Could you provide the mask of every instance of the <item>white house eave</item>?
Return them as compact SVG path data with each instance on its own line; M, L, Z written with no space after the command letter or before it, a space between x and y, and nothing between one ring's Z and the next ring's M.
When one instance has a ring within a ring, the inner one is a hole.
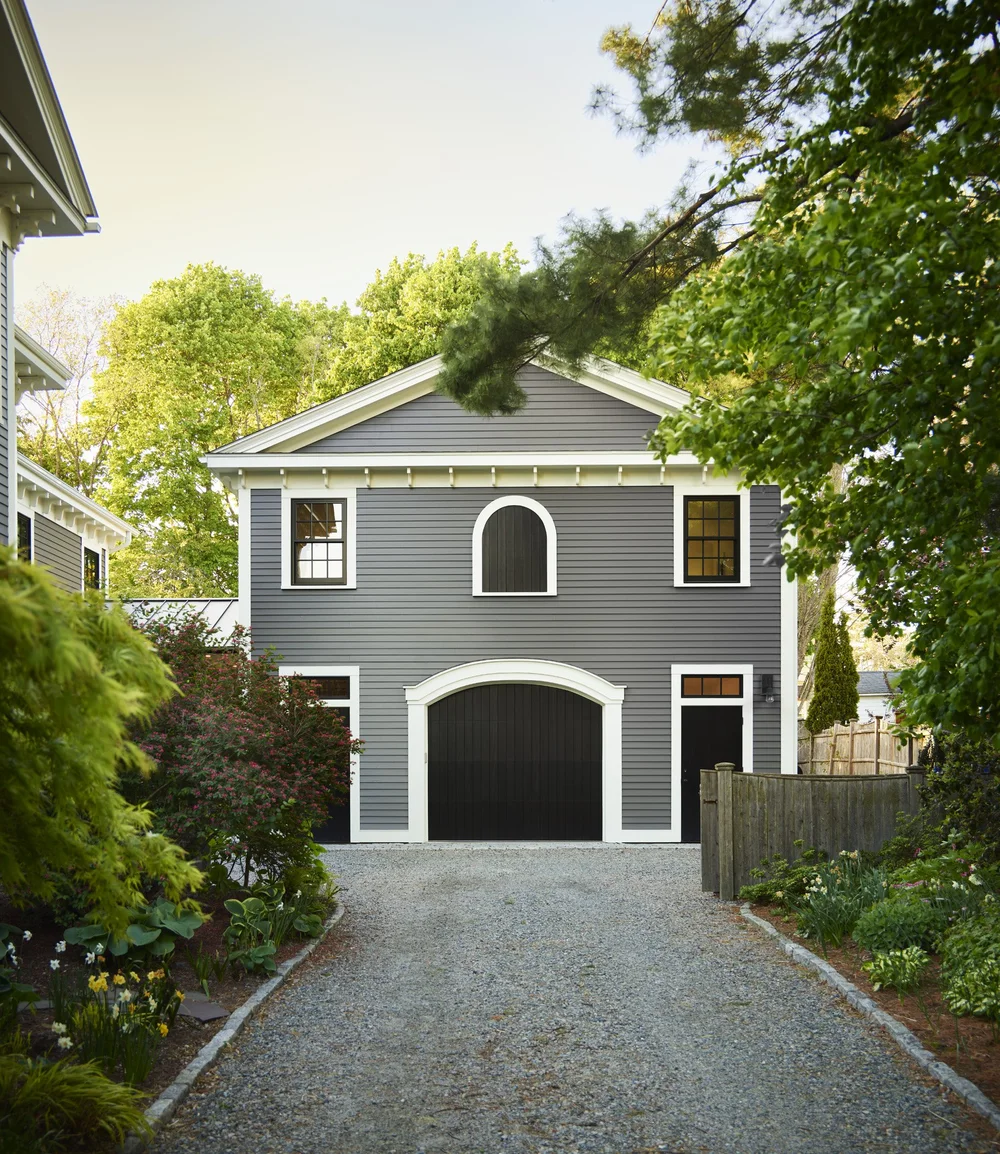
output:
M111 551L129 544L137 530L130 524L115 515L18 452L17 459L17 484L19 504L58 521L76 533L100 540Z
M637 451L523 452L484 452L476 453L446 452L422 453L412 452L351 454L315 453L212 453L199 458L214 473L276 471L293 472L423 469L482 469L510 467L524 468L645 466L658 469L662 463L649 451ZM669 457L662 464L668 467L704 467L692 453L683 452Z
M247 455L264 452L275 454L291 452L432 392L444 359L438 355L219 448L209 455L210 459L236 454ZM578 371L569 369L553 359L540 359L532 363L658 416L684 407L690 396L676 387L646 379L636 372L597 358L589 358Z
M90 227L85 226L79 231L95 231L97 211L82 166L51 77L23 0L0 0L50 142L59 164L61 176L78 217L93 221Z
M14 326L14 360L17 398L25 391L36 391L58 389L63 389L72 377L72 371L46 350L18 326Z

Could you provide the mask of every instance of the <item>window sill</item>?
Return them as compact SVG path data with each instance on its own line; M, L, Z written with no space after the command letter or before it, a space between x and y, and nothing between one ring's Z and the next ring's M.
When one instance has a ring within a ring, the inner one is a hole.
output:
M479 598L494 598L533 597L540 598L557 596L557 591L535 592L487 592L474 590L472 596Z
M747 588L751 585L750 581L726 582L695 582L676 580L673 582L674 588L709 589L722 589Z
M356 583L352 584L297 584L289 582L284 582L280 586L281 590L306 591L323 591L336 590L357 589Z

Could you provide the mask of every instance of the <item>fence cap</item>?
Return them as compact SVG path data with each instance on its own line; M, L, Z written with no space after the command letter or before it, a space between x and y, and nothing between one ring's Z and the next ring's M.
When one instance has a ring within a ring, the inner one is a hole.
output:
M731 762L721 762L715 764L714 768L717 770L730 770L735 771L736 767L735 763Z

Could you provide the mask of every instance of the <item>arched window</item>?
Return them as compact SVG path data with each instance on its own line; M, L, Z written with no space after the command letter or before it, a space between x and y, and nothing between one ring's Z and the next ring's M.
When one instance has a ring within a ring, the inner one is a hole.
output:
M473 594L477 596L554 596L556 592L556 530L552 517L540 503L527 497L510 496L494 500L479 513L473 533Z

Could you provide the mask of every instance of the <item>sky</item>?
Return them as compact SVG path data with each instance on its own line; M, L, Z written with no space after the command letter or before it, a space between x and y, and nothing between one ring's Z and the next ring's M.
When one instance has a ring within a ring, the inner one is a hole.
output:
M604 117L587 112L594 84L611 81L628 90L598 46L606 27L630 22L646 31L660 4L654 0L287 0L27 0L32 19L99 210L101 236L27 240L17 259L17 296L32 297L44 283L92 298L113 294L135 299L155 280L180 275L186 264L213 261L257 275L281 297L351 302L391 257L475 243L492 251L511 241L528 257L538 236L554 240L563 216L607 207L618 217L633 217L666 200L698 148L691 142L667 142L645 156Z

